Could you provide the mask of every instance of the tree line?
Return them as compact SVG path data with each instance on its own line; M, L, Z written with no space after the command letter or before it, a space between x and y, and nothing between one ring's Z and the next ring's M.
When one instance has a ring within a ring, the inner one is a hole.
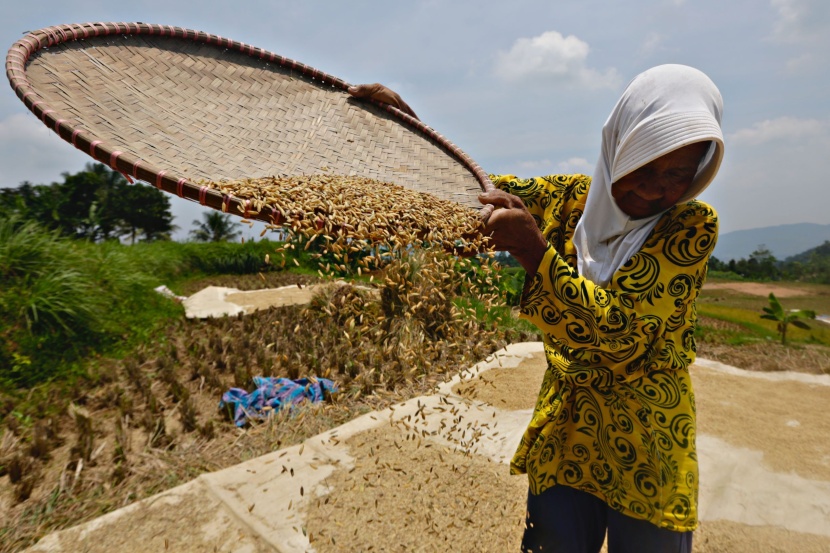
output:
M63 181L50 184L36 184L26 181L16 188L0 189L0 211L6 215L15 214L28 221L34 221L46 228L59 231L67 236L96 242L123 238L133 243L139 240L150 241L170 238L171 233L175 230L169 200L163 193L153 187L137 184L131 184L120 174L99 163L91 163L86 165L84 170L74 174L63 173Z
M713 257L709 259L709 271L736 275L747 280L779 280L809 282L830 284L830 241L825 241L822 245L782 261L777 259L765 245L761 245L747 258L725 262Z
M130 183L124 176L100 163L88 163L81 172L62 174L63 181L49 184L35 184L25 181L16 188L0 189L0 217L16 216L25 221L33 221L50 230L55 230L66 236L96 242L118 239L130 242L168 240L177 228L173 223L169 196L154 187L138 183ZM202 221L192 221L196 228L190 232L190 237L197 241L226 241L236 239L240 234L231 215L217 212L204 213Z

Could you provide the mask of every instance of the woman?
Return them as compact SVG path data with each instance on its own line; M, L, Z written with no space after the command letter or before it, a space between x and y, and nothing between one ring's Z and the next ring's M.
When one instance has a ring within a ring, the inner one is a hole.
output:
M542 330L548 366L534 412L510 466L513 473L528 473L529 489L523 551L598 553L607 530L609 553L691 552L692 532L697 526L698 469L696 460L694 395L688 367L694 360L695 304L717 236L717 215L711 207L694 199L714 178L723 156L721 95L709 78L698 70L680 65L663 65L640 74L627 87L603 128L601 154L592 179L583 175L559 175L529 179L506 176L491 177L499 190L481 196L482 203L493 206L486 228L498 249L509 251L527 271L520 313Z

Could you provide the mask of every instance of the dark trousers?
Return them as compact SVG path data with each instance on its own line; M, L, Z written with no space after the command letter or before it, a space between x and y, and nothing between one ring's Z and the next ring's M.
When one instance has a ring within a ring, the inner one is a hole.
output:
M610 508L601 500L587 493L562 485L553 487L538 495L528 494L526 526L522 544L522 553L599 553L607 531L608 537L608 553L692 553L692 532L676 532L661 528L649 522L624 515Z

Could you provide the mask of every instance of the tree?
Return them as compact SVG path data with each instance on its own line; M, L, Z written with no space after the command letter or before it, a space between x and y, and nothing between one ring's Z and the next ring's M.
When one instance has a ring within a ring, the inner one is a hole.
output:
M785 277L791 280L796 280L821 283L830 284L830 241L825 241L824 243L816 247L789 258L785 262L783 268L785 273Z
M173 229L169 198L157 189L141 184L130 185L122 175L99 163L86 164L85 170L74 174L63 173L63 182L49 185L34 185L26 181L16 189L5 189L0 192L0 211L10 214L17 214L26 220L33 220L49 229L59 230L63 235L95 241L100 241L128 235L133 241L140 235L149 240L168 238Z
M238 225L232 220L232 216L228 214L215 211L211 211L203 214L203 221L194 220L192 224L196 225L196 229L190 231L190 235L194 240L208 242L230 241L238 237L242 233L237 230Z
M782 345L786 345L787 326L791 324L798 328L807 329L811 328L805 323L799 319L804 318L815 319L816 315L814 311L810 310L793 310L785 311L782 306L773 293L769 293L769 297L770 307L763 307L765 313L761 315L761 318L775 321L778 323L777 328L782 340Z
M726 263L722 262L718 258L714 256L710 256L708 263L708 271L724 271L728 270Z
M131 243L135 243L136 238L139 234L145 241L164 240L169 240L171 234L177 227L172 224L172 216L168 197L151 186L139 184L129 184L125 182L119 186L122 201L115 205L114 213L117 218L117 224L116 235L130 237Z
M777 260L769 249L764 244L760 244L757 249L750 254L749 262L753 267L755 274L750 276L754 278L777 280L780 278L780 271L777 266Z

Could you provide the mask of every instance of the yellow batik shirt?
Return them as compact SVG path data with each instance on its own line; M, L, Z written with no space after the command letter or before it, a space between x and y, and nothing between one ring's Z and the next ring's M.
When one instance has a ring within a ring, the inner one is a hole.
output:
M548 365L531 420L512 461L511 473L528 473L530 492L537 495L554 485L566 485L595 495L619 512L674 531L691 531L697 527L698 469L695 445L695 416L694 395L688 367L695 359L695 302L705 278L708 259L716 243L718 223L714 209L698 200L673 207L664 213L638 253L616 271L608 285L602 288L578 274L573 233L583 211L591 179L583 175L558 175L524 180L509 175L491 177L496 187L522 198L549 244L536 275L528 275L521 303L521 315L542 330Z

